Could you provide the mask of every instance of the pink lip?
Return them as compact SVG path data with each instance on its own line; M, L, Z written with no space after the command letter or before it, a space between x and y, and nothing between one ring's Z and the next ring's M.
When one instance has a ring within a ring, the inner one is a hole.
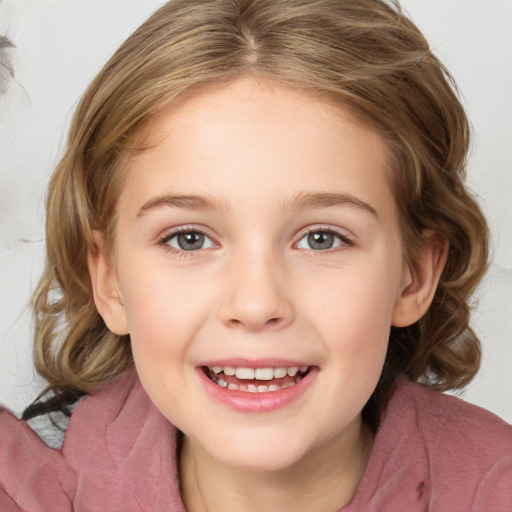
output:
M300 382L290 387L271 392L254 393L230 390L226 388L222 388L207 377L201 367L196 368L198 375L207 394L218 402L240 412L247 413L263 413L275 411L285 407L301 397L313 383L319 371L318 367L314 366ZM218 361L212 366L217 365L221 366L254 367L302 366L298 364L289 362L283 363L282 361L277 364L272 363L268 360L248 363L247 361L241 364L240 361L228 360ZM211 366L210 364L204 364L203 366Z

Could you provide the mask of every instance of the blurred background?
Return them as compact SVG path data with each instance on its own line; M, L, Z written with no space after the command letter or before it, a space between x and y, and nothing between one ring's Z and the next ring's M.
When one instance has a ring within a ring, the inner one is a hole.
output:
M35 374L32 363L32 322L28 302L42 270L44 258L44 200L47 181L62 152L70 118L80 96L92 78L124 39L163 2L154 0L0 0L0 402L19 414L36 396L44 384ZM512 0L402 0L403 7L426 36L435 52L448 67L458 84L473 127L473 143L469 166L469 185L478 196L491 225L493 240L492 263L475 299L473 326L482 340L484 355L481 373L461 395L467 400L489 409L512 423L512 44Z

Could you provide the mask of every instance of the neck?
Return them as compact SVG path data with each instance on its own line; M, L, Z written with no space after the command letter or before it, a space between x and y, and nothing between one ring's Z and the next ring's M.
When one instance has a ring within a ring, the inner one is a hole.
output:
M368 428L359 420L339 435L319 446L290 467L276 471L252 471L229 467L214 459L193 441L185 437L180 456L180 478L184 503L188 512L217 512L235 509L239 512L267 512L271 511L288 512L337 511L351 501L366 468L373 444L373 437Z

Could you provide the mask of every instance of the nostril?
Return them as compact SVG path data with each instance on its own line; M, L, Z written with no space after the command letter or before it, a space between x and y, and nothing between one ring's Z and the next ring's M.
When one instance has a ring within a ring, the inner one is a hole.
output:
M234 327L246 326L250 328L255 328L257 323L260 328L265 326L268 327L278 326L283 319L279 317L273 317L261 323L257 322L253 322L249 321L245 321L235 318L229 319L227 323L229 326Z

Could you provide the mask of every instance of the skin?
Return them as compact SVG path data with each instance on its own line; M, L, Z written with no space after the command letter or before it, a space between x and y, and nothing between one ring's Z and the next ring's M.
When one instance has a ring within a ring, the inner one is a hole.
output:
M413 271L404 262L396 205L389 184L385 144L374 131L355 122L343 111L297 91L247 78L187 99L162 118L155 128L156 145L132 161L118 204L113 260L109 259L102 233L95 233L97 250L89 255L89 263L97 307L110 329L119 334L130 334L136 368L148 395L163 414L185 434L180 464L183 495L188 510L280 510L337 510L351 500L367 464L373 440L361 419L361 410L376 386L384 363L390 327L414 323L428 308L445 261L446 249L436 245L425 246ZM206 394L197 372L198 363L228 358L275 358L301 360L318 369L315 379L298 398L280 409L263 413L244 413L222 404ZM204 232L206 243L200 250L180 250L174 231L180 227ZM308 232L334 233L334 247L317 249L308 244ZM175 196L203 196L208 202L176 201ZM327 200L325 194L339 194L337 201ZM310 194L317 201L299 201Z

